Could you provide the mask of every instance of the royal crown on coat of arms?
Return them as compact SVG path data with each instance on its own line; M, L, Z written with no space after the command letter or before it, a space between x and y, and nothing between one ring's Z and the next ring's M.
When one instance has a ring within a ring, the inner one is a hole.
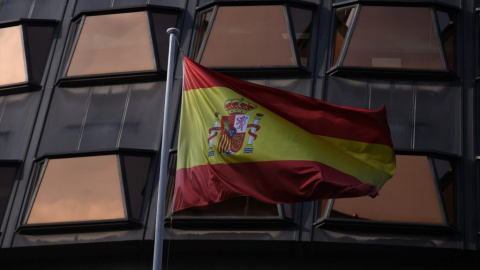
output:
M230 99L227 99L225 102L224 107L226 111L230 114L245 114L248 112L257 108L255 105L247 101L242 98L234 98Z
M257 137L256 132L260 129L259 122L263 116L261 113L257 113L252 123L250 123L251 115L247 114L251 111L258 109L256 105L242 98L234 98L225 100L224 107L228 114L227 116L223 116L219 119L219 113L215 111L215 121L213 127L209 129L209 139L208 137L209 148L208 157L214 156L214 146L220 154L229 155L239 152L242 148L245 137L248 130L248 139L247 144L244 148L244 153L253 153L253 142ZM219 133L219 138L217 143L215 146L214 139Z

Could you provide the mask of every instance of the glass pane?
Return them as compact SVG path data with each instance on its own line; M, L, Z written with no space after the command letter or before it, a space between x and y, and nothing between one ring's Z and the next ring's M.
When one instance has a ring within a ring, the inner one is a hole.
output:
M123 119L125 112L128 99L128 85L113 85L109 86L102 86L92 87L91 92L91 96L88 104L84 110L83 129L80 138L78 149L85 152L92 151L97 151L100 149L113 149L118 148L118 142L121 131Z
M455 207L454 184L454 172L450 162L446 160L434 159L434 162L439 184L439 189L442 197L446 215L448 221L450 225L455 225Z
M25 158L25 154L29 146L29 141L38 111L38 105L42 93L38 91L36 92L2 96L4 97L0 99L0 150L0 159L9 160L21 160Z
M48 26L25 26L25 30L27 37L28 43L27 41L28 47L29 63L31 72L31 76L30 81L41 82L47 60L49 52L51 42L54 32L55 28Z
M241 216L245 217L250 216L272 216L279 217L278 209L276 204L268 204L260 202L252 198L248 197L239 197L231 199L225 201L210 205L202 207L194 207L179 211L174 213L174 216L209 216L213 217L217 216Z
M128 200L131 214L134 219L140 220L142 212L143 204L145 196L146 188L150 165L150 157L138 156L123 156L123 164L125 172L126 183L127 189L126 194L128 194Z
M397 170L393 178L387 182L381 190L376 198L365 197L342 199L335 199L330 217L335 218L343 218L382 221L418 223L444 224L441 203L438 197L434 179L428 158L425 156L405 156L397 155Z
M21 26L12 26L14 27L0 28L0 86L17 83L26 82L27 80L26 68Z
M336 11L336 23L335 21L336 28L334 44L334 54L332 60L332 65L336 64L338 59L345 40L347 34L350 27L352 23L355 12L355 7L350 7L342 9Z
M320 219L324 218L324 216L326 213L327 208L329 200L320 200L322 201L318 201L318 214L317 212L318 217L316 218Z
M159 89L165 89L165 80L160 82L137 84L131 85L131 94L127 100L123 103L127 110L120 134L119 143L120 148L145 149L155 150L159 149L162 132L164 105L164 101L165 91L159 91Z
M129 13L104 15L86 17L84 24L66 76L76 76L125 72L155 70L154 58L151 41L146 12Z
M159 57L159 64L158 69L166 71L168 63L169 41L169 36L166 32L166 29L176 26L177 16L176 14L162 13L152 13L152 22L153 28L155 32L155 41L157 53Z
M387 68L443 69L438 39L436 33L430 9L425 7L385 7L363 6L360 11L346 55L343 65L349 66Z
M89 100L91 90L87 87L83 88L63 88L55 87L49 110L37 155L42 156L46 154L59 153L71 153L77 151L79 142L81 138L83 121Z
M306 67L308 64L308 60L310 48L311 31L312 23L312 11L307 9L293 8L293 6L290 10L292 18L295 34L297 48L301 63L301 65Z
M455 64L455 26L455 18L453 13L449 13L437 10L437 16L439 24L440 30L440 37L443 44L444 50L445 55L448 67L452 70L454 70Z
M223 6L218 8L208 40L200 62L203 65L211 67L248 67L271 66L291 66L295 64L291 46L291 37L288 30L283 6Z
M194 55L194 59L197 59L200 48L204 40L207 29L211 21L213 11L211 10L201 14L198 22L197 29L197 37L196 37L193 49Z
M78 157L76 158L54 159L48 161L43 177L40 181L38 190L28 219L26 224L34 224L68 222L91 221L122 219L126 217L124 206L124 201L116 155L110 155L108 156Z
M0 225L1 225L7 209L8 203L12 189L17 167L12 165L13 166L1 166L0 169Z

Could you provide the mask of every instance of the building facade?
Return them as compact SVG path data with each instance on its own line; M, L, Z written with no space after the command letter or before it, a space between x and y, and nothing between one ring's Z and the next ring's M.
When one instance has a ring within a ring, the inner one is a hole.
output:
M166 30L171 27L179 28L178 43L180 50L175 57L171 109L172 121L168 129L169 161L168 188L165 200L164 244L163 261L164 269L386 269L473 269L479 265L480 224L479 143L477 93L480 89L479 49L480 1L472 0L324 0L251 0L0 0L0 269L151 269L153 253L169 40ZM182 83L182 53L212 69L241 79L342 105L373 109L386 105L397 161L397 172L375 198L354 198L279 205L266 204L247 197L240 197L205 207L192 208L171 213Z

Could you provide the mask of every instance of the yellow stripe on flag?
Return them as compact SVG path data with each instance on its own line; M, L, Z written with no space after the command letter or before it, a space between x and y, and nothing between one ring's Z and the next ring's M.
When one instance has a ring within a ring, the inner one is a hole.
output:
M249 112L252 121L258 113L263 114L259 123L260 129L256 133L257 137L253 143L253 153L244 154L243 150L250 136L246 132L241 151L231 155L225 155L216 151L220 136L219 130L214 138L214 156L207 156L210 150L208 140L210 136L209 129L213 127L216 119L221 120L222 116L229 116L224 107L226 100L234 98L242 98L239 94L227 88L221 87L213 87L186 91L183 96L183 105L180 129L180 134L190 134L186 136L180 136L179 146L178 165L185 165L176 169L189 168L201 165L252 162L296 160L320 162L347 174L354 176L362 182L374 184L379 190L387 178L391 177L395 170L395 162L392 148L386 145L366 143L323 136L312 134L257 104L257 108ZM218 112L218 118L214 115ZM327 129L336 127L324 127Z

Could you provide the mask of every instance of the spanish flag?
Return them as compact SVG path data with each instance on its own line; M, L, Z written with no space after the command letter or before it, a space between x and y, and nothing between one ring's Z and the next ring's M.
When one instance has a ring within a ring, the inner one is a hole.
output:
M184 56L184 80L178 148L174 203L174 212L190 207L203 206L239 196L250 196L260 201L275 204L309 201L332 198L367 196L376 196L383 185L395 173L395 157L384 107L374 110L333 105L316 99L239 80L208 69Z

